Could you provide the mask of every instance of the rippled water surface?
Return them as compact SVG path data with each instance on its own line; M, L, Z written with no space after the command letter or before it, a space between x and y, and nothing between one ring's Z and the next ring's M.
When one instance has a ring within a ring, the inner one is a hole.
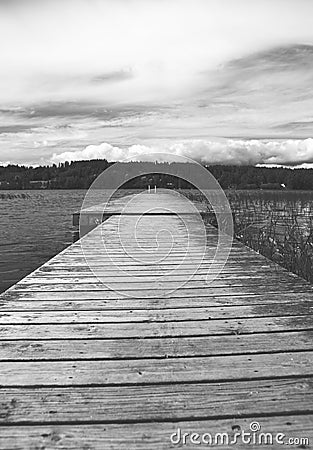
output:
M0 293L62 250L72 242L72 213L80 209L85 194L84 190L33 190L29 191L0 191Z

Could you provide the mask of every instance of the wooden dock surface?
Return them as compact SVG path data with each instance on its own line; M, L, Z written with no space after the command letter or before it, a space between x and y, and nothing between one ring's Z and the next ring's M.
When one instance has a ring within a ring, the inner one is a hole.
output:
M274 442L264 448L313 448L313 357L312 286L234 240L228 261L220 273L221 260L214 260L218 237L216 228L207 227L207 246L203 252L202 230L195 214L182 217L162 213L181 206L178 196L162 194L147 194L139 200L149 207L160 207L159 213L152 216L115 215L0 296L0 450L46 450L50 449L79 450L150 450L207 447L190 442L191 433L196 441L205 433L227 433L230 440L240 431L250 432L250 424L258 422L263 433L284 434L285 446ZM179 429L185 434L186 444L176 445L169 437ZM310 439L292 447L285 442L293 437ZM234 448L262 448L256 444L245 444L239 439ZM206 278L209 269L217 277L208 284ZM222 449L231 448L225 443L210 447Z

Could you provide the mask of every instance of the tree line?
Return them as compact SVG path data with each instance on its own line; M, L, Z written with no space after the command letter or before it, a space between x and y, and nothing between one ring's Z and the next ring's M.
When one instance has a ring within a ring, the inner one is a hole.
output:
M87 189L102 172L114 163L103 160L78 161L61 163L57 165L32 167L17 165L0 166L0 189ZM313 190L313 169L269 168L265 167L245 166L208 165L204 168L210 171L224 189L230 188L237 189L280 189L303 190ZM159 175L158 169L164 170L165 165L176 165L178 174L184 173L187 169L186 163L151 163L145 163L145 170L150 174L137 177L127 182L123 187L128 188L144 188L148 185L171 188L186 188L191 187L189 183L174 175ZM138 162L127 162L126 172L133 173L138 173Z

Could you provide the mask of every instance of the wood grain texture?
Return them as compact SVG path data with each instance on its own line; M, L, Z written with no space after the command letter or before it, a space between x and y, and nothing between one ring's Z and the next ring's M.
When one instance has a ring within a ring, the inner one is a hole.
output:
M270 333L283 331L308 330L313 331L312 319L311 315L303 315L301 316L296 316L237 319L210 319L199 321L188 320L171 322L151 322L123 323L57 324L52 324L4 325L0 326L0 340L11 339L13 335L16 340L21 339L29 339L35 336L38 340L45 339L49 337L62 339L93 338L100 338L104 339L113 338L165 337L172 336L229 335L248 334L269 332Z
M19 294L17 299L16 295L8 295L0 299L0 311L4 311L21 310L25 311L64 310L79 311L83 310L92 311L123 309L127 310L132 309L157 310L170 308L175 309L186 308L184 309L229 306L245 306L249 305L253 306L272 305L276 301L284 305L293 304L297 302L304 305L312 301L312 294L305 292L286 292L282 293L255 294L223 295L215 295L209 296L204 294L203 296L191 297L178 296L176 292L175 297L135 298L127 297L107 299L102 299L100 293L91 293L83 296L73 293L69 296L62 297L62 293L60 293L60 298L56 295L46 298L40 293L30 295Z
M198 419L205 417L210 419L232 417L248 416L253 417L255 413L255 405L257 401L259 414L276 414L284 412L286 414L305 413L313 413L313 387L311 379L299 378L298 379L258 380L206 384L202 383L156 386L86 387L67 387L61 388L55 387L53 391L47 388L22 389L8 388L0 390L0 401L2 405L2 415L0 415L0 423L41 423L46 424L50 422L72 423L79 422L118 422L122 421L137 422L161 421L165 419L169 420Z
M278 303L262 304L254 306L247 305L235 306L207 306L202 308L189 306L189 308L162 308L158 309L155 303L153 309L147 304L145 309L133 309L130 302L128 306L132 309L116 309L112 308L95 310L89 310L87 305L85 310L77 311L61 310L52 310L46 309L42 311L30 310L31 311L14 310L14 303L11 311L0 312L0 325L19 324L19 325L30 324L59 324L64 323L68 324L77 323L112 323L135 322L164 322L187 321L197 320L200 321L216 319L243 319L251 317L266 317L304 315L311 315L313 308L313 300L312 302Z
M18 450L48 450L52 449L73 450L164 450L180 448L177 444L171 443L170 436L180 428L181 434L188 433L197 433L202 435L209 432L213 437L218 433L229 433L229 439L234 440L234 433L240 431L249 432L252 418L234 418L232 419L221 419L169 422L111 424L66 425L58 424L51 425L13 426L1 428L0 444L3 449ZM292 415L268 417L254 415L254 420L261 424L262 431L276 435L283 432L286 436L286 440L293 437L303 438L307 437L310 443L313 439L313 433L312 429L313 415ZM243 450L247 450L247 444L239 440L234 447ZM188 440L182 448L191 450L198 448ZM271 450L278 450L278 444L274 440L273 444L267 444L265 448ZM218 448L222 450L229 450L229 444L219 442ZM249 444L249 449L258 450L263 447L255 444ZM309 450L313 448L309 443L301 447Z
M67 340L61 339L37 340L37 339L0 341L0 361L4 361L59 360L130 359L180 357L231 355L239 355L255 353L289 352L294 351L313 350L312 331L295 331L293 332L265 333L257 334L189 337L154 338L116 339L75 339Z
M161 193L145 196L128 210L129 214L119 216L119 212L133 197L119 199L112 210L113 216L0 296L0 450L13 450L99 450L162 450L178 447L170 442L170 436L179 427L186 432L227 432L233 437L235 430L247 428L256 418L262 425L262 430L313 439L313 355L312 286L236 241L226 262L228 240L218 243L218 231L207 226L204 246L201 222L197 214L188 212L177 196ZM154 207L156 214L139 216L148 207ZM235 448L248 448L239 442ZM183 448L196 448L188 442ZM164 214L169 210L180 214ZM277 449L274 443L266 448ZM207 283L208 272L212 279Z
M1 362L0 386L43 386L56 385L60 386L79 385L98 385L149 384L231 380L264 378L273 378L291 376L311 375L313 362L313 351L301 352L219 356L205 357L152 359L92 361L23 362Z

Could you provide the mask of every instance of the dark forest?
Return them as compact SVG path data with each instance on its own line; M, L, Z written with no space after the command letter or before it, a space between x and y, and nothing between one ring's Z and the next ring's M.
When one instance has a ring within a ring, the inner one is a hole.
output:
M105 160L91 160L87 161L64 162L58 165L31 167L15 165L0 166L0 189L88 189L97 176L113 164ZM204 167L210 171L224 189L278 189L301 190L313 190L313 169L272 168L249 166L231 166L213 165ZM171 188L189 188L188 183L170 175L153 174L159 164L169 164L167 163L150 163L151 176L138 177L129 182L123 187L132 188L145 188L148 184ZM125 164L129 165L130 170L140 163L130 162Z

